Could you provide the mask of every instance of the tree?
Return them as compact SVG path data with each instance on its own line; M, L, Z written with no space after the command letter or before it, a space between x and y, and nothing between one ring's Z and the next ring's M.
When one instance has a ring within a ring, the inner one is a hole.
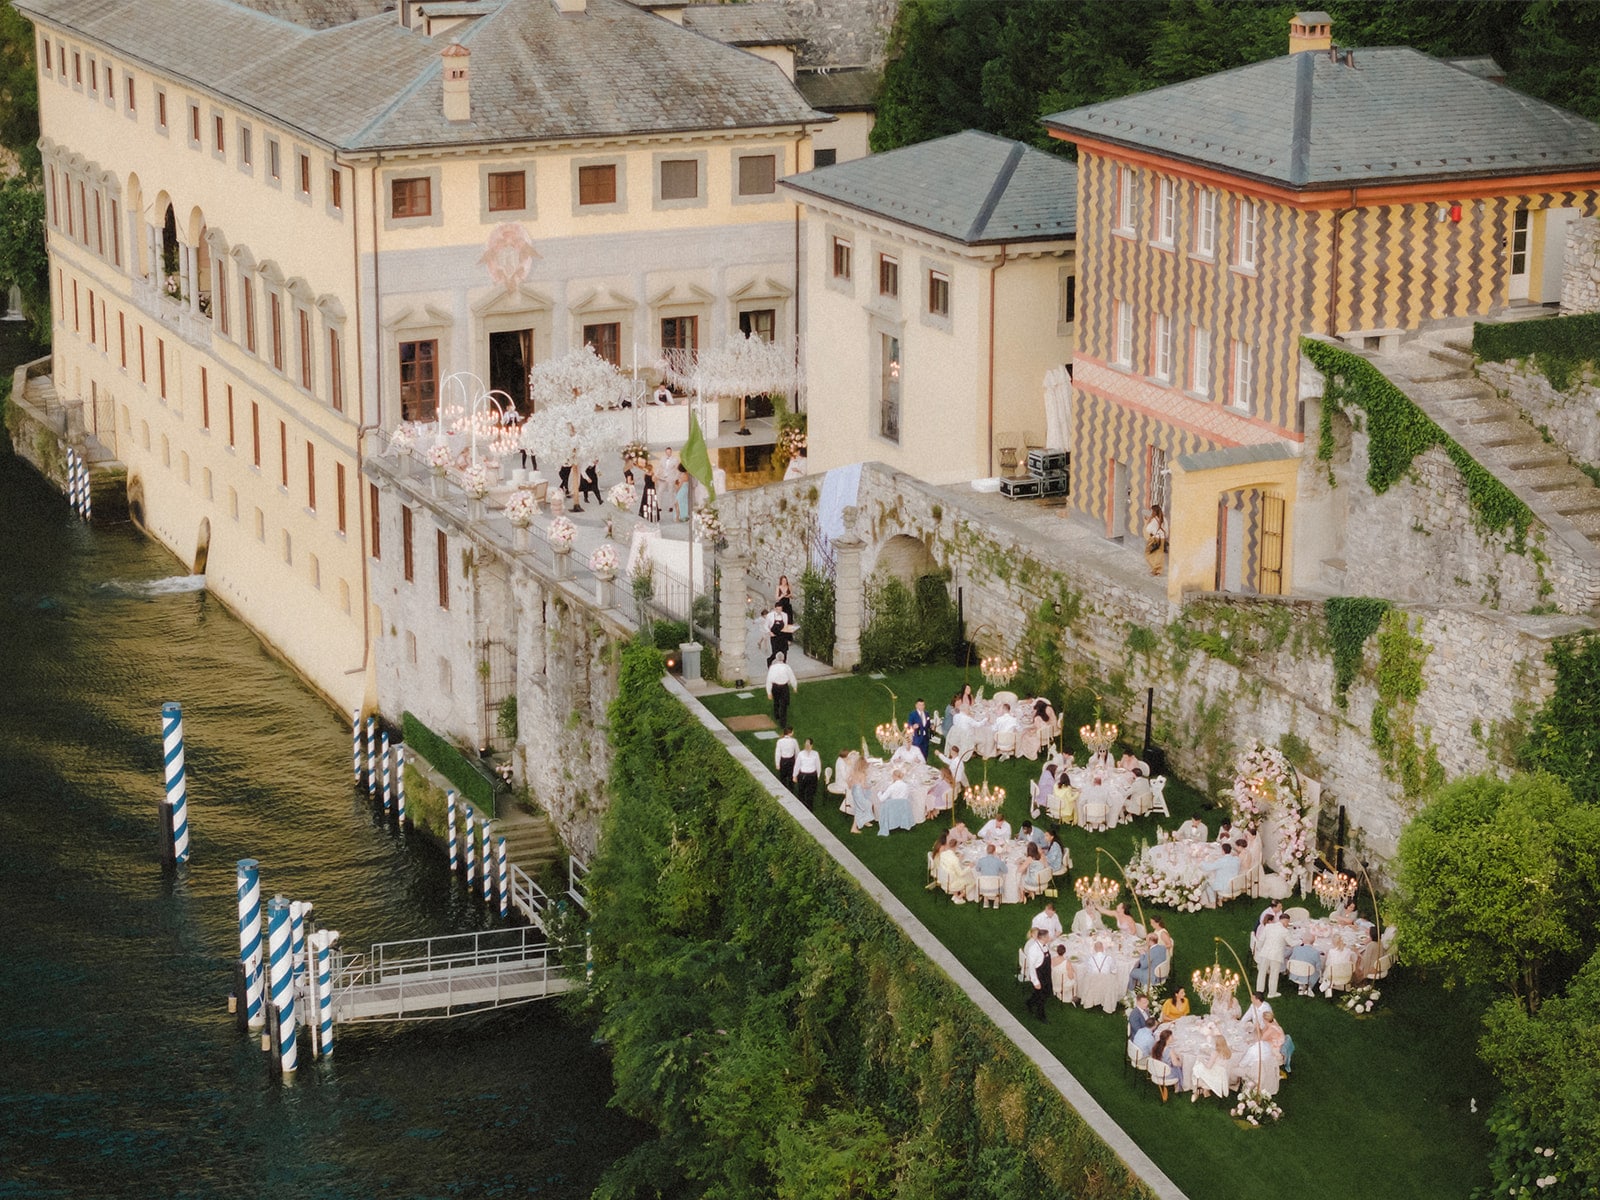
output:
M34 31L30 23L8 3L0 4L0 143L15 155L24 172L36 177L40 168L40 155L37 144L40 134Z
M1462 779L1443 788L1401 835L1398 854L1397 903L1398 944L1407 962L1440 970L1448 983L1489 983L1506 989L1530 1013L1539 1009L1544 971L1565 958L1593 950L1600 911L1600 809L1578 803L1564 784L1550 775L1519 775L1507 782L1484 776Z
M616 446L616 424L604 414L627 401L635 401L633 381L597 355L592 346L586 345L557 358L537 362L530 372L530 394L534 409L522 426L521 447L546 458L555 466L588 464Z
M48 338L50 309L48 260L44 235L44 197L36 177L18 174L0 181L0 286L15 281L21 292L23 310L35 338Z

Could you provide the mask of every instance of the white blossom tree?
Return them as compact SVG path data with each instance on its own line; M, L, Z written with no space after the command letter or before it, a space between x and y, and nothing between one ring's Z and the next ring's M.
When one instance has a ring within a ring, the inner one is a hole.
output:
M586 345L565 355L535 364L530 373L530 389L534 410L522 424L521 447L555 465L583 464L600 457L615 447L615 423L604 414L634 399L634 383Z
M737 398L741 405L741 429L745 426L743 404L746 397L779 392L794 396L800 384L800 372L791 348L749 333L731 337L723 348L690 354L679 352L669 354L665 363L665 374L677 389L709 399Z

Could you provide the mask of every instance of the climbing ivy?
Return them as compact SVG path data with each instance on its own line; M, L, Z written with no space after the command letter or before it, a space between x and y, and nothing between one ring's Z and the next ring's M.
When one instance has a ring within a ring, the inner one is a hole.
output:
M1600 343L1600 314L1589 313L1518 322L1481 323L1475 324L1472 342L1473 353L1482 361L1500 362L1529 357L1557 391L1566 392L1585 365L1594 363L1596 345Z
M1533 513L1512 491L1475 459L1366 359L1327 343L1303 337L1300 347L1326 379L1318 449L1319 460L1330 461L1334 447L1332 413L1353 405L1366 413L1369 441L1367 482L1375 494L1382 494L1407 473L1417 456L1436 446L1443 449L1462 477L1477 526L1484 532L1497 533L1511 527L1510 550L1523 554Z
M1376 631L1391 606L1389 601L1380 598L1360 597L1331 597L1323 603L1334 669L1334 699L1339 708L1347 708L1348 690L1361 666L1366 641Z
M1563 780L1579 800L1591 803L1600 802L1600 689L1600 635L1586 634L1554 643L1546 658L1555 671L1555 688L1543 707L1534 717L1526 737L1518 751L1518 764L1526 769L1548 771Z
M1442 783L1444 771L1431 740L1431 730L1424 726L1419 732L1415 724L1416 704L1424 688L1423 668L1432 647L1415 635L1406 613L1392 609L1385 614L1378 635L1379 660L1376 675L1377 700L1373 707L1370 726L1373 745L1383 762L1386 774L1400 784L1406 797L1417 797Z

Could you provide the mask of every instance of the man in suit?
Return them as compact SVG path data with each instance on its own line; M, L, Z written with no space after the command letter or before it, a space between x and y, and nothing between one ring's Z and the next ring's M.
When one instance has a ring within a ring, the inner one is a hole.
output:
M1143 1054L1148 1054L1154 1042L1153 1020L1149 1008L1149 1000L1146 994L1140 993L1136 996L1134 1005L1128 1010L1128 1038Z
M1204 869L1207 879L1204 897L1210 906L1217 906L1231 889L1236 878L1240 872L1240 860L1233 852L1233 845L1225 843L1221 846L1222 856L1209 864Z
M1025 952L1025 964L1031 985L1026 1004L1027 1008L1043 1022L1047 1021L1046 999L1052 992L1051 968L1047 948L1047 934L1042 929L1031 929Z
M1154 982L1157 970L1167 959L1167 949L1160 941L1158 935L1151 934L1148 940L1148 945L1130 972L1128 986L1130 990L1142 987L1147 987Z
M1301 943L1287 953L1285 965L1290 961L1300 961L1310 965L1313 973L1308 987L1313 990L1318 986L1325 966L1325 956L1323 951L1314 944L1313 935L1308 931L1303 936Z
M931 740L931 719L926 709L925 699L919 697L916 701L914 709L908 716L906 723L911 731L911 741L921 753L924 760L928 759Z

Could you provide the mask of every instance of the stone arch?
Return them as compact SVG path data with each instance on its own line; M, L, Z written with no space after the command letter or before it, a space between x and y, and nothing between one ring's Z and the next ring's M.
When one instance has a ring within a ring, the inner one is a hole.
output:
M192 574L203 577L206 573L211 535L211 525L208 517L201 520L197 536L197 545L192 568Z
M144 203L141 183L136 173L129 173L124 189L124 200L127 215L131 266L136 277L147 277L150 273L145 239L142 235Z
M895 576L909 588L914 586L916 578L939 571L939 566L927 544L920 538L907 534L896 534L888 539L880 548L876 557L875 572Z
M129 517L133 524L142 531L145 531L144 518L144 488L142 479L137 473L130 473L127 478L127 501Z

